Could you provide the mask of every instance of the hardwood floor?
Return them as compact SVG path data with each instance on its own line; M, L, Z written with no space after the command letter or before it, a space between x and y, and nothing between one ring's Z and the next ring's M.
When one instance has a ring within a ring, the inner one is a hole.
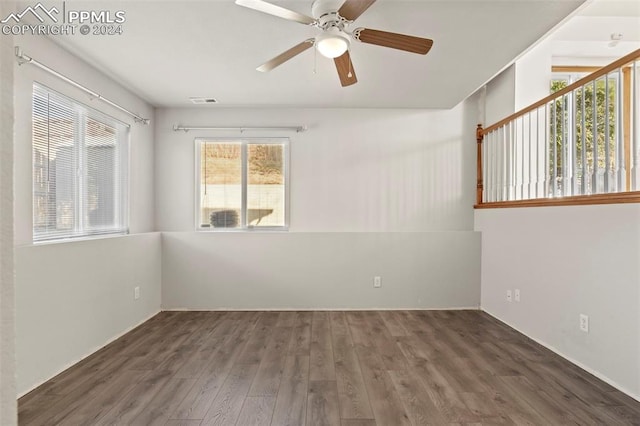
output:
M487 315L477 311L401 311L337 312L164 312L49 381L19 400L19 424L24 425L296 425L340 425L345 426L478 424L579 425L640 425L640 403L625 395Z

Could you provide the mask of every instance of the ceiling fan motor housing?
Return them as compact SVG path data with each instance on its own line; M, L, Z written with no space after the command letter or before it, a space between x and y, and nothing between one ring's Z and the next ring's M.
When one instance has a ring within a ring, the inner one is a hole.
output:
M343 29L343 23L337 13L344 0L315 0L312 5L312 16L318 20L318 26L323 29L334 26L340 25L340 29Z

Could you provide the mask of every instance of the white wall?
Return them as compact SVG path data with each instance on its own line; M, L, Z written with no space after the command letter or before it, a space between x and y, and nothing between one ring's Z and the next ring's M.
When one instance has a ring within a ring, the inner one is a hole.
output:
M515 111L518 111L543 98L550 94L550 83L552 76L552 41L548 39L541 41L530 49L530 50L515 62Z
M15 328L13 233L13 126L14 122L13 101L13 66L12 62L13 48L13 37L3 35L0 39L0 424L10 426L17 423L16 385L15 380L14 336ZM5 16L12 8L10 2L1 2L0 7L0 16Z
M475 177L475 126L477 118L477 101L475 97L451 110L307 109L162 109L157 112L156 189L156 221L163 234L163 308L211 309L228 308L256 309L305 308L435 308L478 306L479 237L472 230ZM290 231L285 233L194 233L194 138L200 136L239 136L229 132L174 132L171 128L175 125L248 126L308 125L309 131L283 135L291 138L291 210ZM373 291L372 280L375 275L382 276L383 288Z
M131 118L97 100L92 100L83 92L29 64L19 66L14 66L15 80L15 147L14 154L16 273L16 321L17 389L19 394L23 394L160 310L160 236L154 232L154 186L153 127L133 123ZM32 245L32 198L31 107L32 87L34 80L131 124L130 143L130 231L137 235L76 242ZM154 109L145 102L45 37L16 37L14 41L28 55L112 100L153 120ZM133 290L135 285L141 286L141 299L134 303ZM9 63L16 63L12 56Z
M606 205L602 206L587 206L477 210L475 214L476 230L482 232L482 309L573 361L640 400L640 205ZM506 302L506 289L521 289L521 303ZM579 331L579 317L580 313L590 315L590 329L589 334Z
M308 125L310 129L302 133L263 133L272 136L288 136L291 141L291 230L295 232L358 232L471 230L473 225L473 206L475 185L475 102L470 100L451 110L351 109L222 109L218 108L162 109L157 110L156 131L157 144L156 159L156 222L160 231L190 231L194 229L194 138L201 136L224 137L240 137L240 132L189 131L173 132L173 125L247 126ZM247 137L262 136L257 132L246 132Z
M18 392L22 394L102 347L107 343L157 313L160 306L161 254L159 233L148 233L128 236L78 242L19 247L16 251L16 285L17 323L16 350L18 373ZM140 299L134 300L134 286L140 286Z
M515 79L515 65L511 65L495 77L486 85L485 100L485 106L484 127L487 127L515 112L515 98L516 94Z
M486 86L486 103L485 126L489 126L513 113L522 109L550 94L550 88L553 42L547 39L540 41L519 58L509 67L492 79Z
M394 309L479 308L480 234L471 232L408 232L270 233L220 234L187 232L163 233L163 285L162 302L165 309L365 309ZM373 288L373 276L382 277L382 288Z

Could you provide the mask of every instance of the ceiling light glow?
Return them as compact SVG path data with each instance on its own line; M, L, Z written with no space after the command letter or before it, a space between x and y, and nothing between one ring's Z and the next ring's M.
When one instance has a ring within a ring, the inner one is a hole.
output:
M334 31L329 30L316 37L316 48L322 55L328 58L335 58L344 54L348 49L350 40L347 35L338 30Z

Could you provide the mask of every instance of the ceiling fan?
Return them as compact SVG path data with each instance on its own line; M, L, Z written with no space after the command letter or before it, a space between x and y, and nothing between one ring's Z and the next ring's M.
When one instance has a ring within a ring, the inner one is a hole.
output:
M350 43L354 40L364 43L372 44L424 55L428 53L433 44L433 40L424 38L364 28L357 28L349 32L348 27L376 1L373 0L315 0L312 5L312 17L260 0L236 0L236 4L265 13L289 20L316 27L322 31L317 36L306 40L259 66L257 70L263 72L268 72L313 46L324 56L334 60L342 87L355 84L357 80L349 52Z

